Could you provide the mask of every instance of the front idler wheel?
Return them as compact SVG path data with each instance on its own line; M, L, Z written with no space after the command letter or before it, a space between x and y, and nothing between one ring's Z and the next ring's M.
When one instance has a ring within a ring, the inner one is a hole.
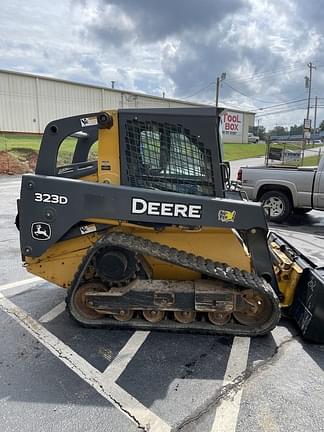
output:
M98 319L103 316L93 308L91 306L86 296L87 293L99 292L103 292L108 291L106 287L103 283L99 282L89 282L79 286L79 287L73 291L68 301L68 306L72 315L77 319L80 317L82 322L82 320L94 320Z

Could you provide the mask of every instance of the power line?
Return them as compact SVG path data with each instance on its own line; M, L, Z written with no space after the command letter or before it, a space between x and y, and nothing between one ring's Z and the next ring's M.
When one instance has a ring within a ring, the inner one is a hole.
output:
M283 113L291 112L301 110L305 110L305 106L301 106L303 107L298 107L286 109L276 110L271 112L263 113L258 113L254 116L256 117L260 117L260 118L268 116L277 115ZM317 105L317 108L324 108L324 105ZM314 107L314 105L310 105L310 108L313 109Z
M295 70L304 69L304 66L302 67L296 65L292 65L287 67L279 69L275 71L262 72L255 74L250 77L239 79L230 79L223 83L234 91L252 100L268 104L273 104L273 105L266 107L257 108L257 110L263 110L274 107L286 105L299 102L306 100L307 99L303 99L288 101L287 102L281 101L278 104L274 104L275 101L266 101L257 97L249 95L242 91L236 88L229 84L229 82L245 82L252 81L256 79L266 79L271 76L283 73L290 72ZM208 89L210 86L215 85L214 80L192 94L181 99L185 100L191 98L204 91ZM323 67L324 65L321 64L316 67ZM317 99L322 99L321 97Z
M235 79L236 78L227 80L230 82L242 82L254 80L260 80L268 78L271 76L288 72L292 72L296 70L303 70L304 66L290 66L285 68L281 68L275 71L269 71L257 73L247 77Z
M271 77L271 76L278 75L286 73L290 73L299 70L304 70L304 65L302 66L292 66L285 68L279 69L276 71L270 71L256 74L252 75L249 77L240 78L236 79L228 79L228 82L234 82L243 83L251 81L267 79ZM321 65L317 65L318 68L323 67L324 65L320 64Z
M307 98L302 98L304 99L293 100L273 105L270 105L266 107L262 107L257 109L258 110L265 110L271 108L277 107L279 106L288 105L294 103L302 102L307 100Z
M211 82L207 85L194 93L188 96L180 98L183 99L187 99L192 97L200 93L208 88L212 85L215 85L215 82L213 81Z
M301 110L305 110L305 106L301 107L297 107L283 110L279 110L267 113L262 113L258 114L257 113L255 117L263 117L280 114L290 112Z
M274 101L267 101L251 96L250 96L243 92L235 88L226 82L223 83L234 91L252 100L255 100L264 103L274 103Z

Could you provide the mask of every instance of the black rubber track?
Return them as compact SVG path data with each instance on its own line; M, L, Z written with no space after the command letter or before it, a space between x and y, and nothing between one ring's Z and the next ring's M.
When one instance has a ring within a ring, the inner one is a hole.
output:
M256 274L232 267L225 263L220 263L164 245L126 233L114 231L106 234L92 247L88 251L81 263L67 295L66 301L69 314L82 326L95 328L102 327L132 329L196 332L210 334L225 334L243 336L252 336L263 335L271 331L277 324L280 318L280 312L279 301L270 284ZM259 292L270 300L272 308L272 312L268 319L256 328L245 326L235 322L231 322L223 326L214 325L202 319L189 324L182 324L167 318L157 323L151 324L137 314L137 318L124 322L118 321L108 316L101 319L91 320L86 320L73 308L73 294L82 283L83 274L97 251L107 246L118 246L144 256L151 256L170 263L196 271L211 278L222 280L232 287L243 289L252 289Z

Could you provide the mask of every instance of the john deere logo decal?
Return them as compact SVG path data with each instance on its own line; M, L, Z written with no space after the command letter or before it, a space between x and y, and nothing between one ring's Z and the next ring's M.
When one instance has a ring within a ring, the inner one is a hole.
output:
M219 221L227 223L232 222L232 223L235 221L236 211L220 210L219 209L218 215L218 219Z
M49 240L51 237L51 228L49 224L48 223L40 222L34 222L31 227L31 231L32 237L36 240Z

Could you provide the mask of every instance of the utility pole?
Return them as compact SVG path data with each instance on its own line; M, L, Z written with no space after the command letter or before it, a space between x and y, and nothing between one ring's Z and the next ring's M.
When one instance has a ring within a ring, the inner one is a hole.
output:
M310 139L311 135L311 122L309 118L310 106L311 95L312 79L312 70L317 68L315 66L312 62L309 62L307 66L308 66L309 70L309 76L305 76L305 86L306 90L308 87L308 97L307 110L306 119L304 119L304 135L302 151L302 165L303 163L304 155L304 151Z
M312 70L317 68L312 63L311 61L309 64L308 62L309 72L309 77L305 77L305 84L307 89L308 87L308 96L307 113L306 118L309 119L310 103L311 96L312 78Z
M219 96L220 90L220 83L224 80L226 79L226 73L223 72L221 75L221 77L217 77L216 84L216 110L218 107Z
M317 115L317 108L318 98L316 95L315 99L315 103L314 116L314 126L313 124L314 135L314 137L316 133L316 129Z
M216 84L216 110L218 107L219 93L220 83L220 79L221 78L217 77Z

